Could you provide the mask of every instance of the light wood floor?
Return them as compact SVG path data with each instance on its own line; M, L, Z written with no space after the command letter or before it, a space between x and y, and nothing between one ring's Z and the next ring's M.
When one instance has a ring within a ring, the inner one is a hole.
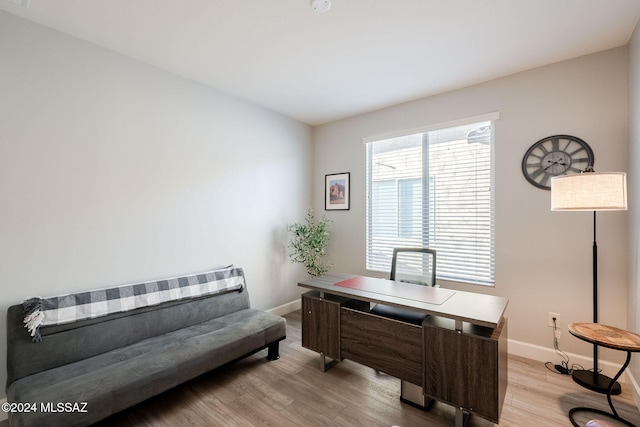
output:
M454 407L437 402L428 413L399 402L400 381L346 359L323 374L319 369L319 355L301 347L300 311L287 315L287 339L280 344L281 359L271 362L266 360L266 350L229 366L211 372L101 422L98 426L271 426L336 426L341 427L370 426L454 426ZM567 416L569 409L576 406L590 406L607 410L606 396L586 390L574 383L569 376L556 374L548 370L543 363L513 356L509 360L509 383L499 426L570 426ZM623 385L623 394L614 397L614 405L621 415L640 427L640 415L632 400L628 386ZM495 424L473 415L466 426L489 427Z

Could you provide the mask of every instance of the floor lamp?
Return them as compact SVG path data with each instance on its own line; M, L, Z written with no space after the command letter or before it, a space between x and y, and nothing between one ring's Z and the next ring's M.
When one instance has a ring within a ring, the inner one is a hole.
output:
M627 210L626 174L621 172L607 172L597 173L587 169L584 173L556 176L551 179L551 211L593 211L593 322L598 324L597 254L596 233L596 211ZM605 394L612 380L608 377L599 373L598 364L598 346L594 344L593 354L594 364L593 370L574 370L572 375L575 382L591 390ZM621 390L620 385L616 382L612 394L620 394Z

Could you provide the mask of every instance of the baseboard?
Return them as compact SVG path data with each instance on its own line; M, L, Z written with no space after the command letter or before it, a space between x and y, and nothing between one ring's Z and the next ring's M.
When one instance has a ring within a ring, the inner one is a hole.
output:
M631 372L632 371L626 371L628 379L629 379L629 385L631 388L634 401L639 410L640 410L640 387L637 380Z
M271 309L265 311L279 316L283 316L287 314L300 309L301 307L301 300L299 297L298 299Z
M508 353L514 355L542 362L552 362L556 365L562 361L561 357L556 353L554 349L548 348L514 340L508 340ZM598 365L604 375L614 377L622 365L611 362L605 360L599 359ZM565 352L569 358L571 364L578 364L588 369L593 364L593 358L577 354ZM629 383L628 371L625 372L618 381L621 383Z

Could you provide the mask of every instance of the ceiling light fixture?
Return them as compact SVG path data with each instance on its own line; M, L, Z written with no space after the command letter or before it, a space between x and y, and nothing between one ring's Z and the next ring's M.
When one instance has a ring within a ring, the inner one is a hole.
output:
M331 2L328 0L310 0L310 5L312 9L316 12L321 13L323 13L329 10L331 6Z

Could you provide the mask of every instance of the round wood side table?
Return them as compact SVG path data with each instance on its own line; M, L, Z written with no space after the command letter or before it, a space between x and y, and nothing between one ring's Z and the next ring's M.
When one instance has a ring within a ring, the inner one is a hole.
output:
M611 397L613 386L622 374L629 364L632 352L640 352L640 335L611 326L595 323L569 323L568 328L569 332L576 337L590 343L613 349L627 352L626 360L624 364L613 379L612 379L607 391L607 400L612 412L608 413L599 409L584 407L578 407L574 408L569 411L569 418L573 426L580 427L574 420L574 414L577 412L585 412L601 414L614 419L624 424L632 427L636 427L634 424L620 417L614 407Z

